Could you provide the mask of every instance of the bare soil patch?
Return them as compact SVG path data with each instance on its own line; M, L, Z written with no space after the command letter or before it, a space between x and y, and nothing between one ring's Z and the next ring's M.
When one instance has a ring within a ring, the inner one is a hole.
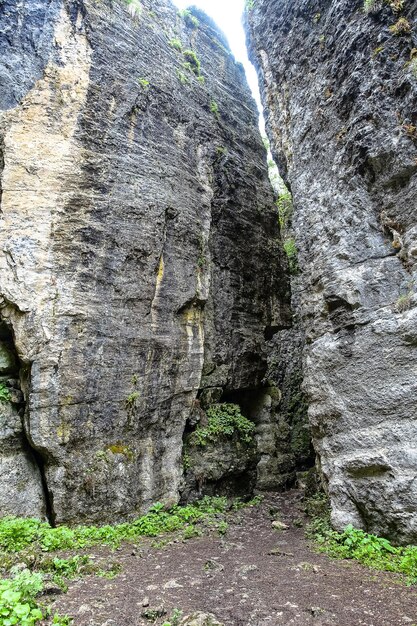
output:
M161 548L152 547L153 541L146 539L135 547L127 543L115 552L103 548L87 551L101 560L103 556L122 565L121 573L111 580L91 576L71 583L68 593L57 598L53 610L74 616L74 626L148 626L153 623L159 625L168 619L174 609L179 609L186 615L198 611L213 613L226 626L303 626L307 625L322 626L417 626L417 587L406 587L400 576L374 571L351 561L333 560L322 554L317 554L305 536L303 526L306 522L299 492L269 494L261 505L244 509L230 514L228 531L223 537L214 532L184 541L177 538ZM162 608L167 614L152 622L142 614ZM279 530L271 525L275 518L287 525L289 529Z

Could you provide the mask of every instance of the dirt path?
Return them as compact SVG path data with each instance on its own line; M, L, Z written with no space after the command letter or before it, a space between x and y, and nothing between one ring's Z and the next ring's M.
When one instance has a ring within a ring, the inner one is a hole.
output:
M337 561L312 551L301 527L294 526L303 518L298 493L268 496L260 506L239 511L231 517L227 534L222 537L215 533L158 548L151 548L148 540L136 549L126 545L110 556L123 566L120 574L113 581L91 576L72 584L67 594L58 598L54 609L74 616L74 626L144 626L153 623L140 616L144 611L164 607L169 617L175 607L188 614L198 610L212 613L227 626L274 626L285 625L384 626L417 625L417 587L405 587L398 576L373 571L349 561ZM290 526L288 530L278 531L271 527L271 510L280 512L280 519ZM155 623L160 624L165 620L159 619Z

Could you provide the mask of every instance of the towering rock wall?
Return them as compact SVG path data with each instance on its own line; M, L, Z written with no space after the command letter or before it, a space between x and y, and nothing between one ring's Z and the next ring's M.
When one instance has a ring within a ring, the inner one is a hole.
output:
M350 523L401 541L417 541L417 323L416 292L417 228L416 216L417 190L417 4L411 0L366 2L369 12L365 13L363 0L255 0L248 11L249 44L260 75L269 136L277 163L293 194L295 211L293 221L301 271L298 281L296 299L306 338L304 353L304 386L309 402L309 417L322 474L331 498L334 525L339 529Z
M0 233L1 355L0 390L7 398L0 403L0 501L2 513L46 515L53 521L123 519L156 501L177 502L182 476L181 454L184 429L199 392L215 389L220 398L259 389L265 370L265 337L288 324L287 286L278 243L278 231L255 109L240 66L235 63L223 38L203 14L178 14L168 1L53 0L18 3L6 0L0 3L0 102L1 228Z

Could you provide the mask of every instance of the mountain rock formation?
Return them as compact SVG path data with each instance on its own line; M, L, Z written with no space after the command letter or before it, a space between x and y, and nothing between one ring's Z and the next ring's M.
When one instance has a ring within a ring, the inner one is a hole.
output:
M221 33L199 12L178 14L169 1L61 0L22 2L3 0L0 4L0 170L0 292L1 296L0 365L1 418L0 423L0 503L2 512L48 517L53 522L124 520L157 501L177 503L182 486L182 445L187 422L198 404L212 400L238 403L248 390L262 407L272 404L266 387L261 384L266 370L266 339L290 324L287 278L255 106L246 83L242 67L236 64Z
M296 311L305 335L303 364L304 388L309 405L309 418L321 472L331 500L334 526L340 529L349 524L405 542L417 540L417 306L416 288L417 252L417 7L414 1L365 2L361 0L256 0L248 6L248 35L251 54L259 73L272 153L294 197L293 227L295 232L300 273L293 285Z

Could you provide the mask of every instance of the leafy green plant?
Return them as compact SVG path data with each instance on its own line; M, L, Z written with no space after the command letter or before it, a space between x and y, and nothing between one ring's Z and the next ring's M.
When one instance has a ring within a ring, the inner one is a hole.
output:
M236 436L242 441L248 444L252 442L255 429L255 425L249 420L241 414L239 405L229 403L213 404L207 411L207 426L203 427L198 427L194 432L191 437L192 442L201 447L205 446L210 442L215 442L220 438L229 438Z
M210 104L210 110L218 119L219 115L219 110L217 102L215 100L211 99Z
M306 530L307 535L314 540L319 551L325 552L334 558L353 559L369 567L380 570L405 574L407 584L417 584L417 546L395 547L386 539L355 528L349 524L344 531L340 533L332 529L330 521L330 511L327 499L324 495L320 494L311 499L306 506L307 513L315 515Z
M43 583L41 574L32 573L28 570L24 570L15 574L11 579L0 579L0 626L11 626L15 625L24 626L31 626L35 624L43 618L43 614L36 601L36 596L43 590Z
M255 0L246 0L245 3L245 7L247 11L253 10L253 9L255 5Z
M182 44L180 40L176 38L174 38L169 41L169 45L178 51L182 52Z
M299 270L298 261L298 255L296 246L295 239L291 237L287 237L283 244L283 248L288 260L290 274L294 275L298 274Z
M185 85L184 84L188 83L188 79L184 72L177 70L177 76L181 83L181 84Z
M190 69L196 76L200 76L201 64L195 52L191 49L187 49L183 51L183 55L186 60L187 65L187 69Z
M292 216L293 212L293 207L292 196L288 190L286 190L279 195L276 201L276 205L278 210L278 219L281 231L285 231L288 227L291 221Z
M8 389L4 383L0 383L0 401L3 402L10 402L11 398L10 390Z
M49 572L68 579L77 577L81 572L83 566L90 564L90 557L86 555L76 555L67 559L55 557L51 560L45 560L39 564L43 572Z
M138 83L144 88L148 88L150 85L150 81L144 78L138 78Z
M71 528L64 526L51 528L48 523L39 520L27 518L5 517L0 519L0 549L7 553L18 553L31 546L45 552L53 552L59 550L71 550L101 544L117 547L123 540L133 540L141 536L155 537L159 535L181 529L187 525L207 518L218 513L223 512L227 509L227 500L222 498L204 498L197 503L184 507L175 506L166 512L162 504L156 503L147 514L130 523L124 523L112 526L78 526ZM64 574L83 564L83 561L58 560L51 568Z
M131 409L135 407L137 399L138 399L140 395L139 392L135 391L136 392L133 392L126 398L125 403L126 408Z

